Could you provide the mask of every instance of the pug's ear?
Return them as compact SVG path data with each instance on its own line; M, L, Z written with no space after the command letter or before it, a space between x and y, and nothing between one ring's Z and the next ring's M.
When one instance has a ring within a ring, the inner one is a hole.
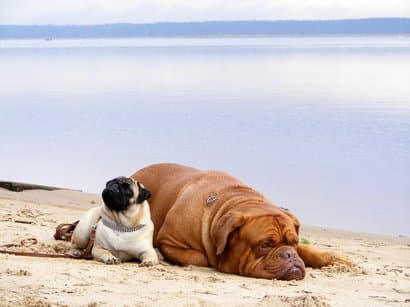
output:
M138 194L137 203L141 203L146 200L148 200L151 196L151 192L142 185L143 184L138 183L139 192Z
M245 218L240 214L228 213L223 216L212 226L211 233L211 238L213 242L217 248L216 254L219 255L223 252L227 244L228 238L231 233L244 224Z

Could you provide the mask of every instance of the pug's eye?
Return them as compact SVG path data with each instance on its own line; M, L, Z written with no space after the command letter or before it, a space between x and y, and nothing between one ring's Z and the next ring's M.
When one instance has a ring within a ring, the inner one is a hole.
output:
M274 246L274 242L271 240L266 240L268 241L264 241L259 244L256 249L256 252L261 255L264 255L270 252L270 251Z
M122 184L121 182L121 187L125 189L129 187L129 184L125 182L123 182Z

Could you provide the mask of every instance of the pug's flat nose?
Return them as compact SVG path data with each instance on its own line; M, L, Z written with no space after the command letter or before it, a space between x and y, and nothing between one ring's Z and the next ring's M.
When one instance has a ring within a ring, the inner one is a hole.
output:
M103 198L104 197L107 196L112 192L107 188L105 188L102 193Z

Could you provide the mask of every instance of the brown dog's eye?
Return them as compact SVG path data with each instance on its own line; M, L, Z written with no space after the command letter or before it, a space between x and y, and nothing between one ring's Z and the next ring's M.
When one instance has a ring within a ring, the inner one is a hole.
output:
M256 251L258 254L263 255L267 254L274 246L274 242L270 240L269 240L261 242L258 246L257 245Z

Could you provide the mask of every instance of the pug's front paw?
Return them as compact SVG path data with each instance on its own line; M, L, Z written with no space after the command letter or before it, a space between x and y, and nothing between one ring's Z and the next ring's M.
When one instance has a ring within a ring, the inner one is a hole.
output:
M116 264L120 264L121 262L122 261L118 258L113 256L114 257L107 258L104 262L104 263L109 265Z

